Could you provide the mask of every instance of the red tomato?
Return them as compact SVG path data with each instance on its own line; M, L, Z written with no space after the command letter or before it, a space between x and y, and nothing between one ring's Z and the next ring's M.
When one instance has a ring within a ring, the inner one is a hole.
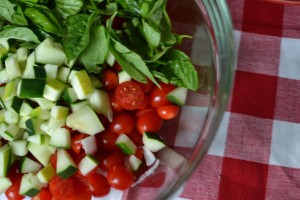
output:
M88 136L86 134L78 133L80 134L73 135L71 139L71 146L74 153L78 155L79 154L81 153L82 147L81 140L86 137Z
M123 164L124 164L124 155L120 152L115 152L113 153L112 153L106 156L101 159L100 158L99 167L102 169L107 171L118 165Z
M114 151L118 151L119 149L115 144L116 141L119 135L120 134L117 134L108 130L106 130L96 135L97 142L98 144L98 148L107 153L114 152Z
M161 106L157 108L157 112L160 117L166 120L169 120L174 118L178 115L180 107L176 105L167 105L165 106Z
M98 117L102 124L105 129L109 128L109 125L110 123L107 117L106 117L102 114L98 114Z
M128 81L126 82L124 82L117 86L115 92L115 97L116 99L123 108L129 110L134 110L138 108L142 103L144 99L144 93L141 86L134 82Z
M96 173L93 174L89 176L88 175L88 180L92 193L95 197L102 197L106 195L110 192L110 185L109 185L107 180L103 175Z
M157 107L165 105L169 105L170 103L166 97L167 94L176 88L174 85L170 84L160 83L161 89L156 86L153 89L150 94L150 103L153 107Z
M144 152L143 148L137 148L135 154L134 154L138 159L142 160L144 157Z
M124 109L116 99L115 97L115 93L113 92L109 94L110 104L111 102L111 107L113 111L113 113L119 113L123 111Z
M158 132L161 127L163 123L163 119L157 114L155 110L150 110L150 109L146 112L142 113L141 112L137 118L137 129L140 134L142 134L147 131L152 132Z
M133 117L129 114L125 113L121 113L114 116L109 128L110 130L111 131L118 134L128 134L133 131L133 130L135 127L135 121Z
M120 165L121 166L117 166L108 171L107 178L108 182L110 185L112 187L119 190L125 190L129 188L134 182L134 178L135 179L131 171L124 166Z
M135 145L139 146L143 146L142 137L141 133L140 135L139 132L136 130L134 130L134 131L127 135L132 141Z
M149 106L150 102L150 100L149 96L144 96L144 99L142 103L137 109L141 110L139 109L145 109Z
M35 196L34 196L32 200L51 200L52 196L49 190L49 188L42 188L40 192L40 193Z
M12 185L6 190L5 194L8 200L20 200L24 199L24 196L20 195L19 193L21 180L22 178L22 174L16 173L15 172L12 176L11 181L12 181Z
M75 190L74 191L74 186L73 182L71 178L63 179L58 176L56 176L50 181L49 185L50 193L51 193L53 197L64 200L70 197L74 194Z
M118 83L119 82L117 73L111 70L106 70L108 69L104 70L103 70L101 78L101 80L104 85L105 90L110 91L114 90L117 87Z
M56 170L57 158L57 153L56 153L52 155L50 161L50 163L55 170Z
M74 192L72 196L66 199L69 200L90 200L92 197L92 193L87 180L86 178L78 174L75 175L69 178L72 180L74 188Z
M122 70L122 69L121 65L117 62L116 61L113 67L113 69L117 72L123 71Z
M136 81L135 82L139 84L143 89L144 92L147 93L151 91L154 85L154 84L151 80L147 78L147 82L145 83L140 82Z

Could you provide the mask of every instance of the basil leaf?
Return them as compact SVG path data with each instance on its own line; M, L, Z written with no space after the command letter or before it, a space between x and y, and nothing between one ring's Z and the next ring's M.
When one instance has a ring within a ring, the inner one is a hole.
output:
M169 83L169 80L167 76L163 73L158 71L152 70L151 71L154 77L158 79L162 82L165 83Z
M96 65L100 64L103 64L106 58L106 56L108 52L108 39L106 36L106 30L104 26L102 25L103 26L99 26L95 27L95 26L91 27L90 32L90 38L89 43L87 47L82 53L80 56L80 60L83 64L89 73L90 72L99 73L101 69L101 68Z
M164 71L164 74L173 74L173 75L170 80L170 82L179 86L183 86L189 89L196 91L199 87L198 73L195 69L194 65L191 63L190 59L186 54L179 50L172 49L165 54L164 59L168 61L168 65L164 66L161 71L166 70L168 70L169 71Z
M68 31L65 37L64 44L64 48L67 58L68 62L69 62L74 59L77 59L80 54L81 54L88 44L89 42L89 36L90 28L93 22L95 17L95 13L94 13L90 15L84 14L80 14L72 15L67 18L66 23L67 29Z
M63 28L61 27L61 23L59 23L57 19L49 9L47 9L44 7L40 6L38 7L30 7L25 9L25 15L38 27L44 31L48 33L51 33L56 35L61 36L64 34ZM44 10L40 8L45 8Z
M142 22L143 30L145 38L150 46L153 48L157 48L160 43L161 38L161 34L158 29L156 25L155 27L154 25L147 22L143 19Z
M121 6L124 10L124 11L123 15L130 16L134 16L139 17L141 16L140 7L139 9L138 1L136 0L115 0L115 2Z
M25 27L14 27L6 29L1 32L0 33L0 38L5 39L14 39L21 40L29 42L37 43L41 43L40 42L35 34L29 29Z
M1 0L0 3L0 16L1 16L6 20L12 24L15 25L25 26L27 25L27 21L20 6L14 4L7 0Z
M62 12L60 13L63 13L66 18L67 16L77 14L81 9L84 4L83 0L55 0L56 8Z

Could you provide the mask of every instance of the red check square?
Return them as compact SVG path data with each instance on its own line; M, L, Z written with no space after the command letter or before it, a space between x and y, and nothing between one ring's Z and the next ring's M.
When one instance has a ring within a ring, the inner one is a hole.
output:
M234 159L228 158L224 158L223 163L220 187L219 196L218 200L264 200L265 198L267 177L268 173L268 165L252 162Z
M300 11L299 6L286 6L284 10L283 27L283 36L285 37L296 38L300 38Z
M260 74L238 71L236 71L235 81L232 95L231 108L231 112L234 112L258 117L265 118L273 119L274 115L275 104L277 88L277 77L273 76L269 76Z
M241 30L242 28L243 11L244 5L245 0L227 0L228 8L229 8L232 19L233 25L235 30Z
M283 15L284 11L284 6L279 4L276 4L260 0L245 0L244 11L242 30L242 31L255 33L267 35L279 36L279 38L282 34Z

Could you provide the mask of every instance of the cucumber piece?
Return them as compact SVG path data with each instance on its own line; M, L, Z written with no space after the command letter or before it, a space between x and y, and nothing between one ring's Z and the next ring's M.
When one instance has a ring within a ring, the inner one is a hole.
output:
M31 173L27 173L29 174L24 174L22 177L20 187L19 194L26 196L32 197L38 194L43 186L45 185L43 184L38 180L37 176L36 176Z
M96 139L94 135L81 139L80 143L81 142L82 147L84 150L86 154L93 154L97 152L97 144Z
M93 110L99 114L103 114L111 123L113 116L113 114L110 101L107 92L100 90L95 89L91 96L88 97L88 101L90 106Z
M23 70L26 64L26 61L29 54L29 52L28 48L22 47L21 47L17 49L16 53L18 61L20 64L21 69Z
M77 167L71 156L66 151L62 149L58 149L57 152L57 162L56 171L57 175L64 179L68 178L77 172Z
M0 123L5 122L5 112L7 112L3 109L1 110L0 111Z
M3 193L7 192L6 191L12 184L11 180L7 177L0 177L0 194Z
M4 132L1 134L2 138L8 141L12 141L16 138L17 138L19 131L20 128L16 125L15 124L11 124L9 125L8 125Z
M68 107L60 106L53 106L50 113L50 116L55 119L66 119L68 115L69 111L69 108Z
M19 114L20 112L20 111L23 101L24 100L16 96L13 97L11 108L15 111L15 112Z
M36 107L35 110L34 108L30 114L31 118L46 120L50 119L50 112L49 110L45 110L43 109L39 106L40 107Z
M22 140L18 140L12 141L9 142L9 146L10 146L12 150L12 154L16 155L17 156L24 156L28 153L27 144L28 144L27 140L23 139Z
M36 98L35 100L39 105L42 109L46 110L50 110L55 104L50 100L43 98Z
M116 60L113 54L109 51L107 55L106 60L107 64L112 67L115 63Z
M22 74L20 65L19 64L16 54L14 54L10 56L5 60L5 68L7 72L7 74L9 78L9 79L13 79L19 77L21 77Z
M150 151L155 152L159 151L160 150L166 146L166 145L163 141L159 136L157 133L149 132L144 132L143 135L142 139L143 143Z
M56 174L55 170L51 164L49 164L46 166L37 173L37 177L41 183L48 183L53 179Z
M28 136L27 141L30 142L37 144L45 144L46 141L49 136L45 134L38 134L36 135Z
M46 79L46 72L44 67L40 66L35 66L34 68L33 66L34 74L34 78L40 79L38 78L45 79Z
M92 171L98 166L99 162L94 156L90 155L87 155L79 162L78 167L78 168L82 175L86 176L87 175Z
M18 91L18 96L21 98L36 98L43 97L44 90L46 83L45 79L21 79L20 84Z
M153 152L149 150L146 146L143 146L144 157L146 165L146 166L150 166L155 163L156 159L157 160Z
M42 119L37 119L31 118L25 121L26 126L26 130L27 130L29 136L31 136L37 134L44 134L44 132L40 129L41 123L42 125L43 121Z
M57 72L57 79L65 83L68 81L68 78L71 71L69 68L65 67L60 67Z
M31 106L28 102L24 101L22 101L22 104L19 111L19 114L21 117L28 116L31 114L32 110L33 110Z
M4 114L4 118L5 122L7 122L9 124L17 124L19 119L19 117L17 113L13 111L7 110L6 110Z
M83 106L83 107L69 115L66 120L66 125L74 130L91 135L94 135L104 130L104 128L96 113L88 106Z
M43 166L38 163L34 161L27 157L23 157L20 162L20 169L21 173L34 173L39 171L42 167Z
M75 102L70 105L72 113L73 112L74 112L85 106L88 106L89 104L90 103L86 100L79 100Z
M72 80L75 74L76 72L77 74L77 72L82 70L82 68L77 66L74 66L70 72L68 78L67 82L71 84L71 80Z
M138 170L142 163L142 161L134 155L130 155L128 159L129 167L132 169L130 170L136 171Z
M126 134L120 134L117 139L115 143L121 150L124 154L129 155L134 154L137 148L136 146Z
M122 82L130 81L131 80L131 76L125 71L120 71L122 72L118 72L118 76L119 84L124 83Z
M11 163L11 159L12 153L11 146L10 148L7 144L1 147L0 148L0 177L6 177Z
M103 85L101 81L94 75L93 74L89 74L89 77L91 81L92 85L92 87L99 89L99 88L103 87Z
M6 84L4 93L3 98L4 101L6 101L12 98L16 95L17 91L16 93L18 87L19 79L15 79Z
M65 88L65 84L62 82L56 79L54 79L50 81L46 84L44 91L43 97L52 101L57 101L60 97Z
M55 43L48 38L46 39L36 47L35 52L36 63L47 64L52 64L60 66L61 65L66 61L66 56L62 45L58 43Z
M27 129L26 122L29 118L30 120L30 116L21 116L18 123L18 126L23 129Z
M23 78L34 78L34 70L33 68L35 64L35 54L33 51L28 57L26 62L26 66L23 72L22 77Z
M187 92L188 92L187 88L181 87L177 87L179 88L176 88L169 93L167 94L166 98L171 102L178 105L183 106L185 104L187 96Z
M7 75L7 70L5 69L1 69L0 72L0 81L1 85L3 83L8 83L10 79L9 78L8 73Z
M49 145L45 144L37 144L30 142L29 142L27 146L28 149L31 154L44 166L46 166L49 162L53 153L46 147Z
M4 132L8 126L8 124L4 122L3 121L0 125L0 136L4 134Z
M47 63L44 67L46 74L47 81L51 80L56 79L58 70L58 65L48 64Z
M49 144L49 145L62 149L70 149L71 147L71 136L69 130L64 128L59 128L54 131L54 132L51 136L51 138Z
M86 71L84 70L82 70L75 73L71 80L71 84L74 89L74 90L77 95L78 99L82 100L89 96L93 91L94 89L92 86L91 81Z
M65 101L69 104L71 104L78 100L78 98L76 94L74 89L70 87L66 88L63 92L62 97L62 99Z

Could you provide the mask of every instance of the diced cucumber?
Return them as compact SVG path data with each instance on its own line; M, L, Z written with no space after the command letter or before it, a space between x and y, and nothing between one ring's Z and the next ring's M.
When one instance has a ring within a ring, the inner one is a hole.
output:
M58 43L55 43L48 38L46 39L36 47L35 52L36 63L48 64L52 64L60 66L61 65L66 61L66 56L62 45Z
M96 139L94 135L90 136L89 136L83 139L81 139L81 142L80 140L83 150L84 148L85 153L88 154L93 154L97 152L97 144Z
M78 165L79 171L80 171L82 175L86 176L87 175L92 171L98 166L99 162L94 156L90 155L86 155L79 163Z
M37 177L41 183L48 183L52 180L55 175L56 175L55 170L51 164L49 164L46 166L37 173Z
M52 101L57 101L60 97L65 88L65 84L62 82L56 79L54 79L50 81L46 84L44 91L43 97Z
M50 110L54 105L54 103L50 100L43 98L35 98L35 100L39 105L39 107L40 105L42 109L46 110Z
M12 184L11 180L7 177L0 177L0 194L3 193L7 192L6 191Z
M92 85L92 87L99 89L99 88L103 87L103 85L101 81L94 75L93 74L89 74L89 77L91 81Z
M27 140L23 139L22 140L18 140L12 141L9 142L9 146L11 147L12 151L13 154L17 156L24 156L28 153L27 144L28 144Z
M142 161L134 155L130 155L128 159L129 167L130 165L131 170L136 171L138 170L142 163Z
M13 79L19 77L21 77L22 74L20 65L19 64L17 57L14 53L13 55L9 56L5 61L5 66L7 73L9 77L9 79Z
M12 141L16 138L17 138L19 131L20 128L16 125L15 124L12 124L8 125L4 132L1 134L2 138L3 138L8 141Z
M9 81L10 80L6 69L1 69L0 72L0 81L1 85L3 83L8 83Z
M56 79L58 70L58 65L48 64L47 64L43 67L45 68L47 81L51 80Z
M142 139L143 143L150 151L155 152L159 151L160 150L166 146L166 145L163 141L159 136L157 133L149 132L144 132L143 135Z
M73 112L74 112L80 109L81 108L89 105L89 102L86 100L79 100L75 102L70 105L72 113Z
M50 116L55 119L66 119L68 115L69 111L69 108L68 107L60 106L53 106L50 113Z
M23 101L24 100L16 96L13 97L11 108L15 111L15 112L19 114L20 112L20 111Z
M31 136L37 134L41 134L45 133L40 129L40 127L43 122L43 121L44 120L31 118L25 121L26 127L26 129L30 137Z
M60 67L58 70L57 75L57 79L65 83L67 83L69 75L71 70L69 68L65 67Z
M107 64L112 67L115 63L116 60L114 56L111 52L108 52L106 59Z
M46 79L46 72L44 67L40 66L35 66L34 68L33 66L34 74L34 78L39 79L39 78L44 79Z
M186 101L187 95L188 90L186 88L182 87L177 87L179 88L176 88L169 93L166 95L168 96L166 96L169 101L175 104L182 106L184 105Z
M9 124L17 124L19 119L19 117L17 113L13 111L7 110L6 110L4 114L4 118L5 122L7 122Z
M39 181L37 177L31 173L27 173L29 174L24 174L22 177L20 187L19 194L26 196L32 197L36 195L40 192L40 189L45 185Z
M83 69L78 67L79 66L74 66L70 72L68 78L67 82L71 84L71 80L72 80L75 74L76 73L81 70Z
M8 126L9 125L5 122L1 122L3 123L0 123L0 136L4 134L4 132Z
M29 52L28 48L23 47L19 47L21 48L18 48L16 52L18 61L20 64L22 70L23 70L26 64L26 61L29 54Z
M88 97L88 100L89 104L93 110L99 114L103 114L111 123L113 115L113 114L110 101L107 92L100 90L95 89L91 96Z
M57 162L56 171L57 175L64 179L68 178L77 172L77 167L71 156L66 151L62 149L58 149L57 152Z
M125 71L120 71L122 72L118 72L118 76L119 84L124 83L122 82L130 81L131 80L131 76Z
M121 150L124 154L129 155L134 154L137 148L136 146L126 134L120 134L117 139L115 143Z
M51 136L51 138L49 144L50 145L58 148L65 149L70 149L71 147L71 136L69 130L64 128L59 128L55 130Z
M20 84L18 90L18 96L21 98L36 98L43 97L44 90L46 83L45 79L21 79Z
M22 77L23 78L34 78L34 70L33 68L35 64L35 54L33 51L28 57L26 62L26 66L23 72Z
M49 110L45 110L43 109L39 106L40 107L36 107L35 110L34 108L30 114L31 118L46 120L50 119L50 112Z
M46 166L49 162L53 153L46 147L49 145L45 144L37 144L30 142L29 142L27 146L27 147L29 151L42 165Z
M42 167L43 166L38 163L27 157L23 157L20 162L20 169L21 173L34 173L39 171Z
M23 129L27 129L26 122L29 118L30 120L30 116L21 116L18 123L18 126Z
M37 144L45 144L46 141L49 136L45 134L35 134L37 135L32 135L27 138L27 141L30 142Z
M3 109L1 110L0 111L0 123L5 122L5 112L7 112Z
M93 92L94 88L92 86L91 81L86 71L84 70L82 70L75 73L71 80L71 84L74 89L74 90L77 95L78 99L84 99L90 95Z
M147 166L150 166L155 163L156 159L157 160L153 152L149 150L146 146L143 146L143 150L144 154L145 162Z
M32 110L33 110L31 106L28 102L24 101L23 102L20 108L19 115L23 117L25 116L29 116L31 114Z
M88 106L85 106L74 112L67 117L66 122L67 126L71 128L80 132L85 133L90 135L94 135L104 130L104 128L96 113Z
M70 87L66 88L63 92L62 97L62 99L65 101L69 104L73 103L78 100L78 98L76 94L74 89Z
M19 82L19 79L15 79L11 81L6 84L4 93L3 98L4 101L6 101L12 98L16 95Z
M11 163L11 157L12 153L11 146L10 148L7 144L1 147L0 148L0 177L6 177L7 174Z

